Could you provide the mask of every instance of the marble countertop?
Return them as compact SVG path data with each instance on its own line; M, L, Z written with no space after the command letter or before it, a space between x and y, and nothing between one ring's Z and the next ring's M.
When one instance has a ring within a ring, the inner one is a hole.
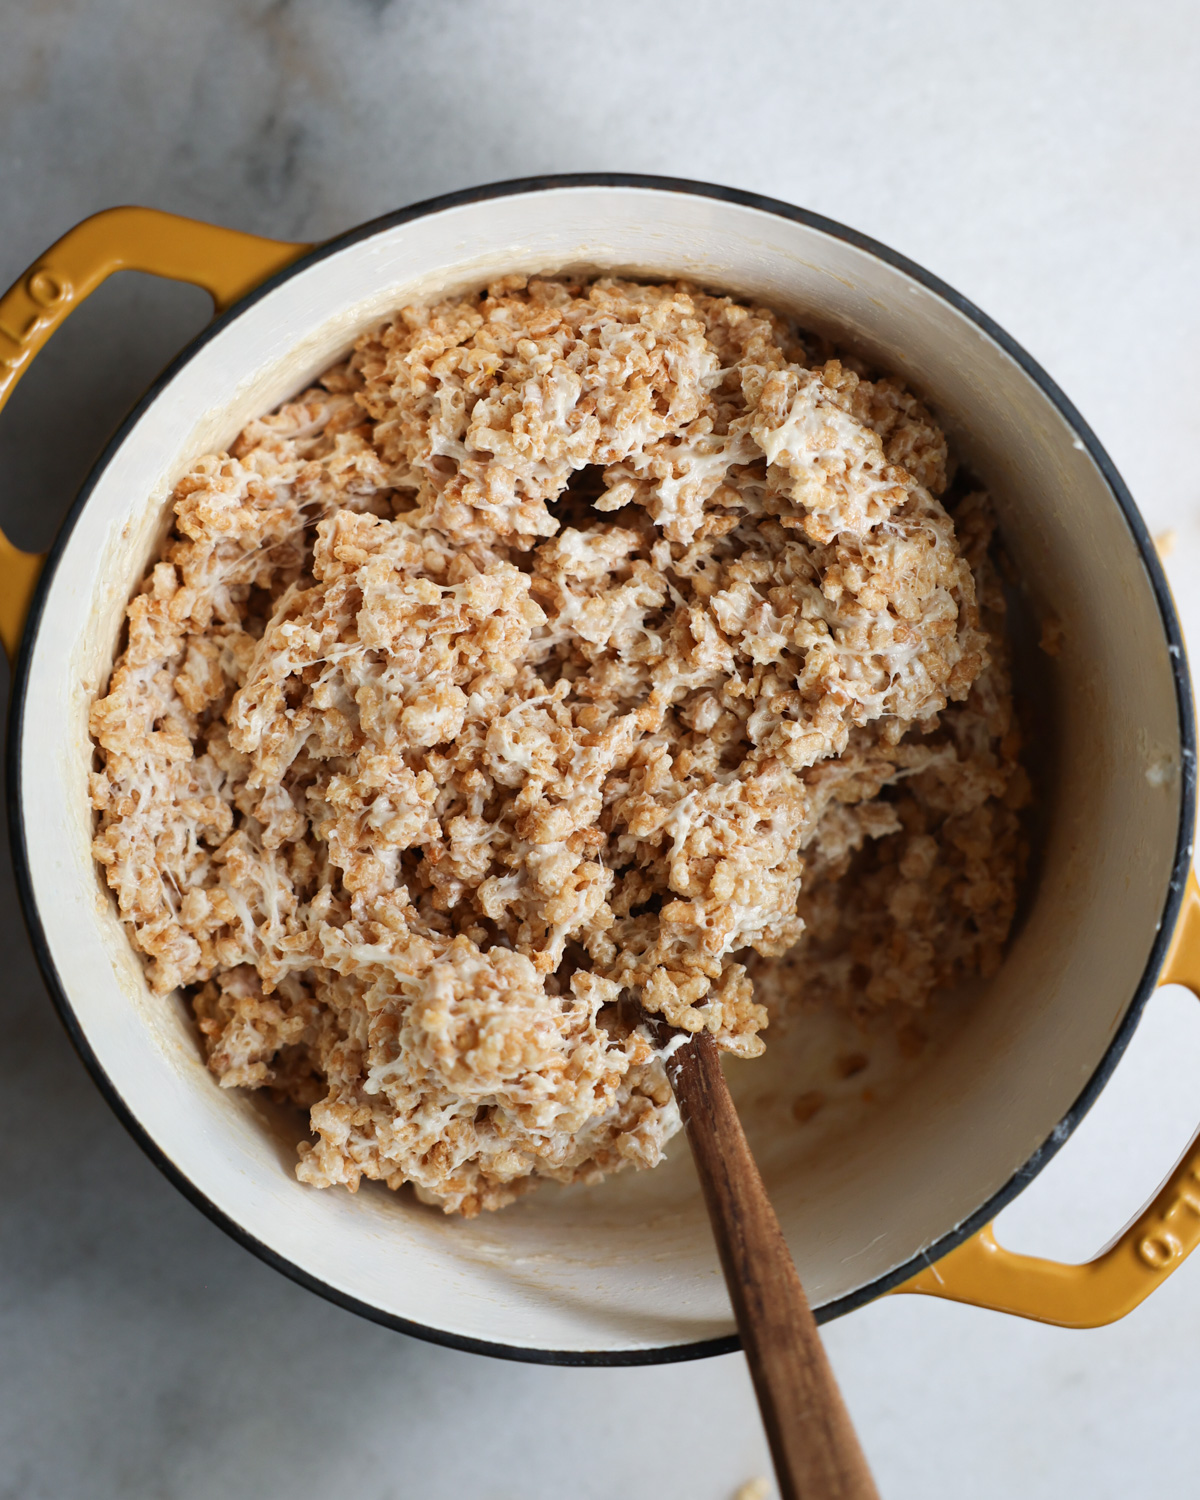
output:
M0 16L0 286L81 216L119 202L146 203L282 237L315 238L428 194L548 170L624 169L717 180L800 203L882 239L944 277L1006 326L1068 391L1121 467L1154 533L1173 533L1167 567L1193 648L1200 649L1200 481L1195 350L1200 346L1199 13L1183 0L1141 8L1099 0L811 4L766 0L557 5L553 0L207 0L42 0ZM5 867L0 898L3 1132L0 1222L0 1495L7 1500L258 1497L472 1495L481 1500L605 1500L619 1494L722 1500L769 1465L741 1355L648 1370L559 1370L494 1362L418 1343L356 1319L292 1285L225 1238L162 1179L109 1114L63 1035L39 981ZM1126 1321L1105 1330L1074 1334L924 1299L885 1299L827 1328L830 1352L887 1500L1107 1497L1195 1487L1195 1413L1200 1400L1200 1257ZM0 421L0 522L24 546L45 545L103 439L152 375L208 315L202 295L129 275L108 283L53 342ZM1200 1007L1180 991L1158 996L1115 1079L1075 1138L999 1223L1012 1247L1074 1259L1093 1254L1138 1207L1200 1121Z

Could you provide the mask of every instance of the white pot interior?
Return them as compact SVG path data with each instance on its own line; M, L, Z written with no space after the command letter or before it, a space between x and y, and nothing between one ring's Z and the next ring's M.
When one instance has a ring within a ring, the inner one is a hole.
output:
M1180 740L1170 660L1157 602L1133 537L1095 462L1036 383L975 323L905 273L823 231L736 203L645 187L571 187L501 197L443 210L379 232L315 261L235 316L161 388L107 464L59 559L32 649L21 736L20 791L30 880L49 952L82 1031L111 1083L160 1150L224 1215L304 1272L370 1308L452 1335L530 1350L633 1352L724 1336L734 1327L684 1140L676 1139L662 1168L588 1188L546 1187L501 1213L462 1223L372 1184L356 1195L304 1188L291 1173L298 1125L249 1094L220 1090L207 1070L183 1001L153 998L90 855L88 707L110 671L124 607L165 527L165 497L184 468L330 365L361 331L404 302L475 285L499 273L584 266L690 279L766 301L905 377L934 407L960 453L989 486L1035 611L1053 611L1063 623L1063 654L1047 666L1057 728L1037 891L1002 971L972 1003L949 1008L930 1048L913 1060L880 1043L864 1073L808 1126L792 1119L791 1100L829 1075L830 1055L863 1043L828 1021L768 1041L768 1058L733 1069L752 1139L805 1286L817 1306L856 1292L927 1249L982 1206L1051 1134L1100 1062L1140 983L1167 895L1180 815Z

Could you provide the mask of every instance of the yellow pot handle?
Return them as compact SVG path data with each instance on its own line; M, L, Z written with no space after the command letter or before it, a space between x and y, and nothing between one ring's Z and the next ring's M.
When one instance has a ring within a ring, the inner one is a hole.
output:
M1098 1257L1082 1265L1064 1264L1010 1252L996 1241L991 1225L895 1290L937 1296L1065 1327L1090 1329L1122 1319L1156 1289L1200 1243L1200 1132L1146 1210ZM1193 872L1188 879L1183 907L1159 983L1182 983L1200 998L1200 887Z
M307 250L310 246L266 239L147 208L119 207L93 215L68 232L30 267L0 299L0 410L39 349L66 317L111 274L120 270L137 270L198 285L210 294L219 313ZM45 557L16 549L0 532L0 638L11 663L16 656L28 608Z

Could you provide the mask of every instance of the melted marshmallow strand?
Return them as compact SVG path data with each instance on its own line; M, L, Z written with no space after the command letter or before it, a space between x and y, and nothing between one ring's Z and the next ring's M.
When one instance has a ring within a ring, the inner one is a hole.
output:
M683 285L507 278L480 294L400 312L297 400L250 424L227 452L200 458L174 490L174 529L128 610L128 641L93 712L95 851L156 992L185 988L222 1086L270 1089L311 1111L297 1174L316 1187L378 1179L463 1215L504 1205L539 1178L590 1181L625 1165L654 1166L679 1122L661 1061L627 1000L753 1058L784 977L846 1005L912 1011L940 984L995 965L1015 900L1019 767L997 620L981 621L974 572L945 507L946 442L925 408L894 379L866 380L846 360L819 361L775 314ZM985 567L985 503L968 499L977 573Z

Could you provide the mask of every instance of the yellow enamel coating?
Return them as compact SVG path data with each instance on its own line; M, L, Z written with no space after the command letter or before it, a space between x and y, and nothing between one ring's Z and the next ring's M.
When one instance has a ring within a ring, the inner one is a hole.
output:
M59 324L110 275L119 270L136 270L195 284L210 293L218 313L234 303L264 280L296 259L308 246L262 238L146 208L122 207L100 212L71 229L13 284L0 301L0 411L35 355ZM22 552L0 534L0 638L11 662L15 657L43 559L41 555Z
M998 1243L990 1226L895 1290L932 1295L1066 1327L1091 1328L1114 1322L1132 1311L1171 1274L1200 1243L1200 1132L1148 1207L1099 1257L1078 1266L1013 1253ZM1190 872L1182 910L1159 983L1182 983L1200 998L1200 891L1195 874Z
M44 554L24 552L17 548L0 531L0 638L11 665L15 660L29 608L44 560Z

